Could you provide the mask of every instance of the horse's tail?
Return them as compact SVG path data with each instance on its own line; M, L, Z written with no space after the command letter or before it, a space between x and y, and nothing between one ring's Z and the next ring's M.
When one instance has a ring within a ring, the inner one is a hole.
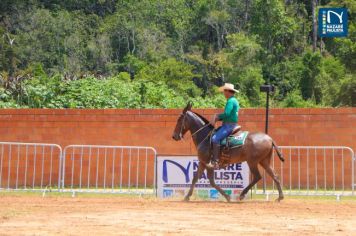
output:
M279 159L283 162L286 160L284 158L278 147L272 139L272 147L274 148L278 155Z

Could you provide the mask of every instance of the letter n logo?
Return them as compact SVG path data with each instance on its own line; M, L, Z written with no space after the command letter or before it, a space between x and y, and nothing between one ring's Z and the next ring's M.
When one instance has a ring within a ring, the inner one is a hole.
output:
M163 163L163 177L162 177L164 182L167 183L168 181L168 176L167 163L170 163L178 167L183 173L185 177L185 182L188 183L190 182L189 174L189 170L191 165L191 162L189 162L186 168L184 167L180 164L174 161L170 160L164 160Z
M329 23L330 25L331 21L331 13L335 15L338 19L340 24L344 23L343 22L343 16L344 12L341 12L339 15L337 12L330 10L327 12L327 23Z

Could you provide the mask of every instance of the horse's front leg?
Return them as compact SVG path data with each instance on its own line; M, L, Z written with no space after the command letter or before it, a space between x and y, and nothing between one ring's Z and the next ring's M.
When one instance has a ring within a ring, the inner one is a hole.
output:
M224 196L227 201L230 202L231 199L229 195L225 193L223 189L218 186L215 182L214 177L214 169L207 169L207 176L209 180L211 186L217 190L220 194Z
M206 167L205 166L203 163L199 162L197 174L193 177L192 183L189 190L188 194L185 196L184 201L189 201L191 196L192 196L194 188L196 183L201 177Z

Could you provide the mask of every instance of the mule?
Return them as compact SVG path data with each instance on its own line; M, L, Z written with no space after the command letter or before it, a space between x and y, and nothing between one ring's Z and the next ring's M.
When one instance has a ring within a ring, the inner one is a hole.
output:
M230 196L225 193L214 181L214 169L208 168L206 166L210 161L211 157L210 152L210 137L214 127L207 119L191 110L192 104L188 103L179 117L175 128L173 134L172 138L177 141L181 140L186 133L190 131L192 138L197 150L199 163L197 173L193 178L191 186L184 200L188 202L192 195L196 182L200 179L204 171L207 170L207 176L211 186L216 189L219 193L225 197L228 202L230 201ZM242 191L239 197L239 200L243 200L250 189L261 179L261 175L257 165L261 165L266 171L269 176L271 176L277 187L279 195L277 201L281 201L284 197L279 179L270 165L274 148L280 160L283 162L284 159L276 144L271 137L266 134L259 132L249 132L243 146L236 148L230 149L228 164L239 163L246 161L253 176L251 183Z

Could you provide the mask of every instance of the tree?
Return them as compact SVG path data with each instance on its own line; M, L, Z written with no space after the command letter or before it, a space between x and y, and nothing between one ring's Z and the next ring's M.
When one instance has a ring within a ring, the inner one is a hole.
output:
M201 95L201 92L196 86L193 82L193 78L196 76L193 72L193 66L186 64L183 62L178 61L173 58L168 59L163 61L158 64L149 65L145 67L141 70L137 76L138 80L148 81L156 83L160 82L160 81L165 83L171 88L187 97L195 97Z
M282 60L287 52L287 48L293 47L293 44L297 41L293 39L297 36L293 33L298 30L298 25L296 24L296 20L289 16L287 16L284 8L280 0L271 0L267 1L263 0L255 0L252 7L252 12L250 24L250 32L257 36L258 40L263 47L266 52L265 60L268 60L269 65L271 65Z
M220 11L217 10L213 10L209 12L208 16L204 19L205 23L214 29L216 35L217 43L217 49L220 50L222 49L224 41L224 37L227 33L226 23L230 18L229 14L225 11L224 10Z
M342 81L341 85L336 101L339 106L345 106L356 107L356 80L354 76L350 75L349 75Z
M319 52L314 53L309 51L308 50L303 57L303 65L304 65L302 73L302 77L300 83L301 93L304 100L313 99L316 103L320 103L321 101L321 92L319 84L317 79L319 74L321 70L321 64L322 58Z
M139 0L31 0L27 1L13 0L1 0L0 5L0 106L59 107L177 107L189 99L203 107L212 106L223 106L224 99L215 90L224 82L234 83L240 90L239 99L244 106L263 106L259 86L267 81L278 88L273 98L278 106L354 106L354 84L356 69L356 6L353 0L217 0ZM349 35L345 38L323 38L323 52L317 52L316 15L317 6L343 6L348 8L349 24ZM126 89L130 94L120 91ZM120 88L109 88L116 85Z

